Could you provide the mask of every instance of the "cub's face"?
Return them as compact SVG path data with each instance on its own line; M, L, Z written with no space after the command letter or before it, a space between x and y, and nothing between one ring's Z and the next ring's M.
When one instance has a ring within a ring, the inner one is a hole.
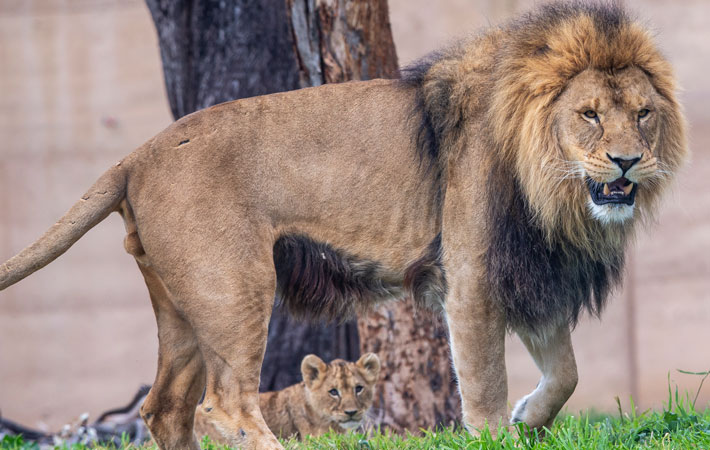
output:
M363 420L373 401L374 388L378 378L380 369L380 360L374 353L366 353L355 363L337 359L326 365L321 359L314 355L309 355L302 361L302 373L306 387L308 403L322 418L329 422L334 423L344 429L354 429L361 425Z
M565 156L562 177L581 179L589 193L587 200L588 209L592 216L604 223L623 222L633 217L637 199L659 188L657 181L664 176L657 147L666 101L656 91L643 71L633 66L612 73L589 69L576 76L568 85L556 103L555 112L555 130Z

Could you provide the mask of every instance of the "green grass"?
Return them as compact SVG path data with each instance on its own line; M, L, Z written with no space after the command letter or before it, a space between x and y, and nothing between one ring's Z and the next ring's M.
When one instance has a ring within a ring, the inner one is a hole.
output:
M700 411L696 410L695 400L688 395L682 397L669 389L668 404L660 411L648 411L637 413L632 403L631 412L623 413L619 405L619 414L612 416L589 413L577 416L567 415L559 418L544 438L520 425L509 430L501 430L495 439L486 429L476 438L461 430L445 429L434 431L425 431L419 436L401 436L377 433L340 435L334 434L308 439L303 442L293 441L283 442L286 448L292 450L314 449L319 450L362 450L497 449L665 449L710 449L710 408ZM38 450L36 444L24 443L21 437L6 436L0 443L0 450ZM203 448L207 450L221 450L226 448L203 440ZM81 445L54 447L63 450L86 450L90 447ZM157 447L148 445L141 447L122 445L120 449L153 450ZM109 446L100 449L113 450L117 447Z
M295 450L308 449L324 450L329 449L357 450L368 449L394 450L463 449L637 449L654 448L665 449L710 449L710 408L702 413L679 405L659 412L649 411L639 414L626 414L614 417L567 416L555 422L550 432L543 439L535 433L529 433L521 425L509 431L501 431L495 440L486 430L478 437L473 437L467 433L450 429L424 432L423 436L398 437L378 434L368 437L361 435L331 435L309 439L302 443L288 441L286 448Z
M509 431L501 431L495 440L486 430L477 438L459 430L445 429L437 431L425 431L422 436L400 436L374 433L370 436L359 434L338 435L334 434L308 439L303 442L291 441L285 442L286 449L294 450L309 449L322 450L331 449L354 450L383 450L406 449L410 450L449 449L650 449L710 449L710 409L700 413L679 404L670 409L611 417L568 416L557 421L545 438L541 439L536 433L525 434L522 426ZM0 450L33 450L39 448L34 444L24 443L21 437L5 437L0 443ZM87 450L88 446L76 445L55 448L71 450ZM216 450L224 448L205 441L202 446L207 450ZM129 445L119 447L127 450L137 448ZM145 450L157 448L153 446L143 446Z

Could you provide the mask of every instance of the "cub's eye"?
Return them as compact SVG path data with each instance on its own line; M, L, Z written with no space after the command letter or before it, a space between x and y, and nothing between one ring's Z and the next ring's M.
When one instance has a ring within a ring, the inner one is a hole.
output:
M358 384L355 388L355 393L358 394L362 392L363 388L363 386L359 385Z
M339 391L336 389L334 388L329 391L328 391L331 396L335 397L339 397Z
M592 119L596 119L598 116L596 112L592 110L587 110L583 112L583 115L587 118Z
M638 118L643 118L647 116L650 112L650 110L646 108L642 109L638 112Z

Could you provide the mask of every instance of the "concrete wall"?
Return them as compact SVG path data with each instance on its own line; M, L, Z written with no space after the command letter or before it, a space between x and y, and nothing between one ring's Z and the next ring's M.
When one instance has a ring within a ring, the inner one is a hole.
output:
M0 209L0 259L6 259L37 238L82 195L101 173L140 144L172 122L165 97L157 41L148 11L142 1L53 1L0 2ZM90 411L93 417L107 406L117 406L129 401L140 384L153 382L157 358L156 326L145 286L132 258L123 251L123 223L118 215L113 215L89 233L56 262L24 282L0 293L0 408L4 416L33 426L42 421L54 429L84 411Z
M6 259L30 243L68 209L106 168L171 122L164 91L158 49L150 15L141 0L5 0L0 3L0 260ZM680 375L674 369L703 370L710 368L710 246L710 157L705 149L710 143L710 92L705 75L710 67L710 33L702 19L710 14L710 4L701 1L672 3L635 0L630 4L656 26L662 45L677 69L685 91L682 96L691 122L691 142L695 153L693 163L683 174L672 198L665 206L658 225L640 236L631 262L630 290L618 294L601 321L585 320L574 333L581 382L568 407L573 412L586 407L614 410L616 394L626 399L633 390L643 407L658 406L665 398L667 372L684 389L696 389L698 379ZM54 429L85 411L95 414L128 401L139 385L153 381L157 351L156 329L147 293L137 268L122 247L123 225L116 214L91 231L55 263L0 294L0 409L4 417ZM390 0L391 19L402 65L457 36L504 17L530 3L524 1ZM511 401L535 387L539 374L517 340L511 339L508 355ZM705 389L700 401L710 401L710 389Z

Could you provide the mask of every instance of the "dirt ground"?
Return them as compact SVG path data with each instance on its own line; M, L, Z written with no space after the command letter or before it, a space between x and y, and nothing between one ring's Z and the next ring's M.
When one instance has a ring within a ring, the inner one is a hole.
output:
M163 85L156 38L147 9L141 0L3 0L0 4L0 244L0 259L6 259L34 240L70 206L106 168L171 122ZM626 400L632 392L642 408L659 406L667 396L667 374L682 390L695 390L698 378L677 373L676 369L698 371L710 369L710 234L710 157L706 149L710 141L710 86L706 80L710 64L710 1L635 0L626 2L655 28L660 44L676 68L689 121L693 161L680 175L677 186L655 225L640 235L634 250L626 286L600 320L585 320L573 334L580 372L580 385L567 407L571 413L589 407L613 411L616 395ZM151 383L156 366L157 340L152 310L138 270L122 248L123 225L116 214L90 232L54 264L0 294L0 410L3 416L30 425L55 429L86 410L95 418L100 411L126 403L141 383ZM401 65L472 30L501 20L533 2L509 0L390 0L391 19ZM518 341L511 337L508 354L511 401L535 387L539 374ZM710 390L706 386L699 402L709 404Z

